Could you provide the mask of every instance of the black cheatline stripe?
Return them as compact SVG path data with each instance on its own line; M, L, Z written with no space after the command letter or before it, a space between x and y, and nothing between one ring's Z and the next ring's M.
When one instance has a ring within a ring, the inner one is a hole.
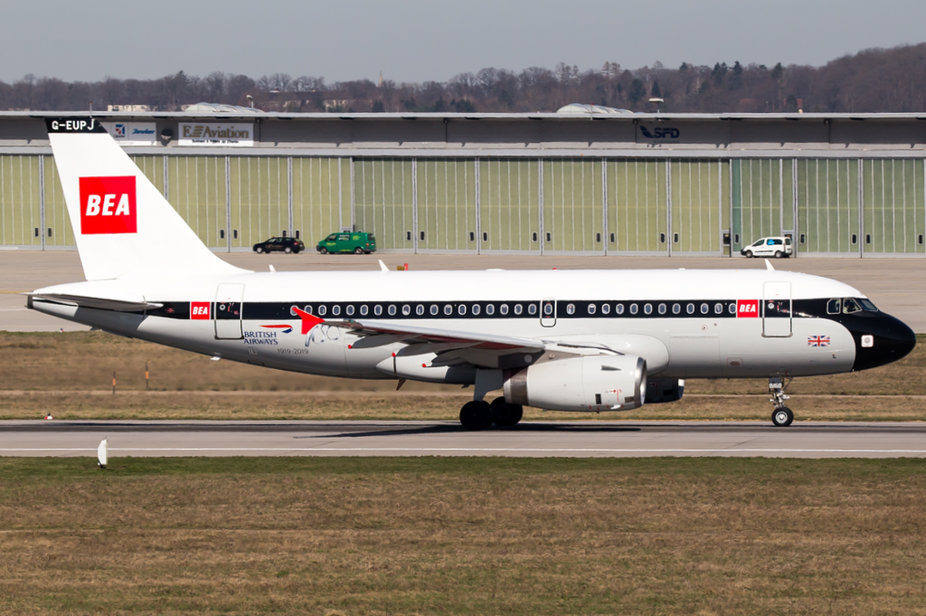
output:
M354 302L244 302L243 307L243 318L249 320L293 320L299 318L291 310L294 306L325 319L346 319L403 320L420 319L439 320L465 318L470 319L540 319L543 312L551 311L543 317L549 319L607 319L611 318L640 319L663 318L737 318L737 300L725 299L692 299L688 300L559 300L460 301ZM190 302L166 302L162 308L149 311L150 315L182 319L190 319ZM818 311L826 300L796 300L791 311L797 317L825 316ZM764 305L766 317L783 318L789 315L787 304L781 305ZM236 315L219 310L215 302L210 302L210 317L221 319L237 319Z

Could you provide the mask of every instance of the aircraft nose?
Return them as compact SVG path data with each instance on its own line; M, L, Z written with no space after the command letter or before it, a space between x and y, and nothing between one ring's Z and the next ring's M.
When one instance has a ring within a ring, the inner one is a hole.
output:
M915 347L916 341L915 335L911 328L898 319L884 313L876 313L867 318L859 319L848 325L855 341L856 351L856 358L852 370L861 370L886 364L900 359L908 354Z

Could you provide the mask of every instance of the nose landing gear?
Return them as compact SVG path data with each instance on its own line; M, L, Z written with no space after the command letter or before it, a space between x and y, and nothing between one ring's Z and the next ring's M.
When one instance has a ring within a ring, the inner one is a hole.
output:
M785 402L791 397L784 392L791 381L790 377L786 382L780 377L770 377L768 387L772 397L770 401L776 406L772 413L772 421L775 426L780 427L785 427L790 425L794 419L794 415L791 409L785 406Z

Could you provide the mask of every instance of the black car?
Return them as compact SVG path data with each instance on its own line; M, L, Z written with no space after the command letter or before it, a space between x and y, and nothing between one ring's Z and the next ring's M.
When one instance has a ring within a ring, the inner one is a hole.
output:
M262 253L276 251L281 251L285 253L299 253L305 249L304 243L301 240L289 237L273 237L263 242L253 245L253 251L257 253Z

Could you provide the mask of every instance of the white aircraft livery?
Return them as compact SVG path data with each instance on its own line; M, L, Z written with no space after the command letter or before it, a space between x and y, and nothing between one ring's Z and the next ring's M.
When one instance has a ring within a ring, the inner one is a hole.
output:
M754 377L768 379L774 425L788 426L793 419L784 388L793 377L847 372L881 365L904 357L915 346L915 334L901 321L880 311L858 290L832 279L771 269L706 271L688 270L406 271L332 272L254 272L231 266L211 252L94 117L46 118L50 140L86 280L38 289L27 295L27 307L120 335L148 340L216 357L292 371L352 378L412 380L473 386L474 397L460 411L460 423L468 429L513 426L522 418L523 405L562 411L619 411L681 399L687 378ZM502 392L490 403L484 398L498 389Z

